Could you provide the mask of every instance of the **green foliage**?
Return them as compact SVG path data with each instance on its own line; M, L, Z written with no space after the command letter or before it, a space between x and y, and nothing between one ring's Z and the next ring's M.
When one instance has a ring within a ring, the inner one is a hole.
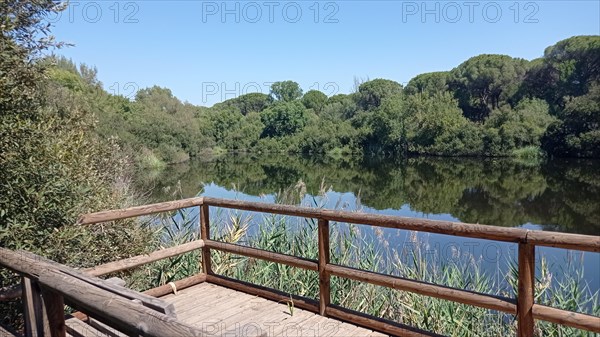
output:
M459 105L464 112L465 116L474 121L483 121L493 109L497 109L511 99L516 93L527 69L527 60L518 59L503 55L479 55L464 62L451 72L449 86L459 100Z
M299 85L299 84L293 81L284 81L276 82L271 85L270 92L271 97L279 101L286 102L290 102L300 98L302 95L302 90Z
M261 112L261 120L264 125L264 129L262 133L262 137L280 137L292 135L303 128L306 125L307 117L304 106L299 102L284 102L276 104Z
M386 98L396 96L402 93L402 85L393 81L385 79L376 79L362 83L359 87L357 99L358 106L364 110L370 110L379 107Z
M600 81L600 44L600 36L576 36L561 41L545 49L543 58L537 60L528 72L522 86L525 93L536 97L545 99L556 112L564 108L570 97L585 95L594 83Z
M242 95L236 98L225 101L221 103L215 104L214 108L218 109L224 107L230 106L234 107L239 110L240 113L245 116L252 112L259 112L265 109L271 104L273 100L271 96L261 93L250 93L248 94Z
M588 94L573 98L568 102L561 116L561 120L551 125L544 136L542 142L542 147L547 151L558 156L564 156L587 157L596 158L600 156L600 82L593 84Z
M31 2L16 0L9 0L0 2L0 57L2 61L0 65L0 117L12 114L34 119L36 110L40 105L41 98L39 90L44 68L44 63L35 62L44 50L63 46L63 44L56 42L50 32L50 25L44 20L49 16L56 15L65 9L65 4L50 0L43 0Z
M48 48L60 46L49 34L49 24L43 20L65 7L54 1L3 1L0 5L0 52L3 58L0 67L0 186L0 246L12 249L24 249L63 263L79 267L86 267L145 252L152 240L152 233L130 220L98 226L85 227L74 225L78 215L92 211L123 206L132 201L129 189L130 162L114 139L104 139L97 136L94 112L99 105L104 107L107 101L103 99L93 100L87 99L99 92L99 83L95 78L95 70L85 67L76 68L64 60L40 59L40 53ZM19 302L3 304L0 308L0 323L18 323ZM11 273L3 269L0 273L0 287L11 285L19 280Z
M486 135L486 150L489 155L506 155L517 149L528 147L539 147L541 138L548 127L555 119L550 116L548 104L545 101L537 99L527 99L518 103L515 109L505 106L492 112L484 123Z
M58 59L48 73L55 86L65 88L97 115L98 123L94 130L104 139L116 137L120 145L132 155L138 166L177 163L200 156L214 155L215 150L243 152L353 153L422 154L449 156L512 156L522 148L540 147L550 155L595 157L598 139L596 116L598 111L596 87L598 76L597 37L583 36L564 40L547 49L544 57L530 62L502 55L482 55L469 59L451 71L427 73L414 77L404 89L399 83L390 80L376 79L362 83L352 95L340 94L330 97L316 90L310 90L304 96L298 83L291 81L276 82L272 85L270 94L250 93L216 104L211 108L194 106L180 101L166 88L155 87L139 90L134 101L106 93L95 78L96 70L83 65L78 68L70 61ZM68 108L60 113L68 114Z
M440 94L448 90L448 79L451 72L433 72L418 75L409 81L405 89L405 92L410 95L419 94L429 95Z
M479 147L476 139L474 145L472 140L464 133L468 131L470 135L477 134L476 130L469 129L470 122L463 116L461 111L458 106L457 101L448 93L436 94L430 97L418 95L409 97L407 101L407 129L406 136L410 151L418 153L439 154L453 153L455 155L469 155L476 154Z
M529 146L522 148L514 150L513 149L512 155L517 158L523 160L528 161L532 161L537 164L540 160L544 158L544 153L539 147L533 146Z
M311 109L318 114L320 114L328 101L328 97L323 93L317 90L309 90L302 98L302 102L307 109Z

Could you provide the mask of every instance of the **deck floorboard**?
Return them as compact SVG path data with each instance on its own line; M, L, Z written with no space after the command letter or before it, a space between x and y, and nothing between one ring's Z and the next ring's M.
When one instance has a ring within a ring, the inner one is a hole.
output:
M386 336L386 335L348 323L324 317L306 310L293 307L293 315L287 303L283 302L279 303L217 285L205 282L180 291L177 295L171 294L161 297L165 301L174 305L178 320L199 328L209 334L213 334L217 336L249 336L282 337L291 336L314 337L345 337ZM113 337L113 334L103 334L86 323L70 317L67 321L69 337Z

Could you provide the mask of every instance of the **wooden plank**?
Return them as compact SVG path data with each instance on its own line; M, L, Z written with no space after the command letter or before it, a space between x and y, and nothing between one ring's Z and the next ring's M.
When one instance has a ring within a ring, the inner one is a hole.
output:
M171 294L160 298L163 300L174 305L177 310L182 306L190 303L194 303L194 299L199 296L203 297L202 298L202 304L206 303L210 298L214 297L215 293L218 293L217 289L222 289L216 286L209 283L204 283L185 289L177 293L177 295Z
M333 221L409 230L483 239L510 242L528 242L538 245L566 248L587 251L600 252L600 240L598 236L559 233L552 233L536 230L530 230L519 228L507 228L485 225L423 219L398 217L394 216L327 210L320 210L308 207L302 207L282 205L204 197L203 203L213 206L243 210L322 219Z
M290 294L260 286L218 275L207 275L207 282L215 284L236 290L249 294L264 297L264 298L276 301L286 301L290 299ZM318 303L314 300L302 296L292 295L294 302L297 307L315 312L318 312Z
M67 334L72 337L103 337L104 335L98 332L98 331L82 321L76 318L70 318L65 321Z
M153 252L146 255L141 255L117 261L111 262L91 268L84 269L85 272L93 276L100 276L129 269L134 268L149 263L186 253L198 249L202 248L204 244L203 240L197 240L192 242L177 246ZM20 297L22 291L21 284L5 288L0 295L0 301L12 300ZM178 286L182 289L188 286L193 285L195 281L202 280L202 276L194 276L185 282L181 282ZM157 287L152 296L158 297L168 293L164 287Z
M165 336L204 336L201 331L190 326L179 322L173 318L135 303L129 300L113 294L103 289L98 288L76 278L70 277L56 270L49 270L41 273L39 280L40 284L53 289L64 296L66 302L71 306L88 314L106 324L126 334L160 337Z
M251 305L256 298L263 302L266 301L265 299L228 289L224 292L224 294L230 292L232 296L227 296L227 301L215 302L210 307L203 306L198 308L204 309L202 314L198 314L193 320L195 322L205 319L216 320L221 321L240 312L241 308Z
M24 324L25 336L28 337L44 336L44 328L43 307L40 290L38 284L27 277L22 277L21 280L23 295L22 293L24 316Z
M340 327L340 329L337 334L334 334L334 336L347 337L363 337L367 335L373 331L351 324L347 323L343 323Z
M267 331L267 336L298 336L302 334L303 327L303 323L309 320L310 318L315 316L315 313L303 310L295 310L293 316L284 316L282 320L278 320L273 322L274 323Z
M425 331L412 327L378 318L340 307L335 305L332 305L326 309L328 316L349 322L382 332L398 336L413 337L433 336L440 337L441 335Z
M210 241L210 223L209 206L205 204L200 206L200 231L201 239L205 241L205 243ZM202 269L204 274L213 274L212 268L211 259L210 247L205 245L202 249Z
M334 332L338 330L337 326L333 326L330 322L335 322L342 323L333 319L329 319L321 315L313 314L314 315L302 323L302 331L300 336L305 337L313 337L330 336Z
M49 328L49 332L51 337L66 337L65 316L65 307L64 300L62 295L46 287L42 287L41 291L42 291L43 300L48 321Z
M318 271L318 264L316 261L284 254L238 245L210 240L206 240L205 245L210 248L239 255L241 255L283 264L308 270Z
M167 202L153 204L133 207L124 209L114 210L110 210L87 214L83 215L78 219L77 224L91 224L111 221L140 216L153 214L170 211L201 205L203 202L202 196L197 198L192 198Z
M530 230L527 236L527 243L539 246L545 246L576 250L581 251L600 252L600 236L585 235L554 232L550 232L535 230Z
M213 206L253 211L323 219L334 221L400 229L420 231L450 235L493 240L512 242L524 242L528 230L519 228L509 228L445 221L411 218L406 218L395 216L327 210L323 210L307 207L302 207L233 200L204 197L203 203Z
M518 289L517 304L518 328L517 337L532 337L534 332L534 319L532 310L534 302L534 286L535 279L534 275L535 271L535 246L531 244L524 244L519 244L518 259Z
M204 247L204 240L197 240L188 243L156 251L146 255L141 255L117 261L111 262L83 270L87 273L94 276L100 276L112 273L130 269L146 264L193 251Z
M201 331L179 322L173 318L141 305L136 305L129 300L69 275L51 265L22 254L17 253L4 248L0 248L0 259L3 265L12 270L25 276L36 278L40 285L50 288L63 295L66 303L76 309L83 311L109 325L126 333L157 337L168 336L202 336Z
M333 275L352 279L373 284L411 292L432 297L448 300L456 302L509 313L516 314L517 310L513 299L505 298L497 296L477 293L413 280L387 275L354 269L330 264L326 269Z
M91 318L87 321L87 323L90 328L94 330L94 336L99 335L105 335L108 337L126 337L128 336L111 327L95 319Z
M175 286L178 291L184 290L185 289L196 285L206 281L206 274L198 274L186 278L181 280L174 281ZM172 287L168 284L150 289L143 292L144 294L155 297L160 297L172 293L173 291Z
M65 274L107 291L131 300L138 300L145 306L152 309L171 316L175 314L172 306L157 298L137 292L127 288L119 286L101 279L89 276L82 272L26 251L18 251L17 253L34 261L39 268L54 268Z
M318 221L318 236L319 258L318 262L319 280L319 311L320 315L325 316L326 312L326 308L330 303L330 274L327 272L326 267L330 261L330 240L329 236L330 232L328 220L320 219Z
M542 320L561 325L564 325L597 333L600 333L600 317L559 309L538 304L534 304L532 310L534 319Z
M319 218L320 210L315 208L276 204L253 202L206 197L204 197L203 203L207 205L225 208L261 212L272 213L284 215L296 216L312 218Z
M187 322L190 320L194 321L198 319L208 318L213 315L215 311L220 310L225 305L233 300L238 296L239 293L226 288L219 287L221 291L215 291L211 294L207 294L200 297L196 295L197 293L186 294L187 299L175 304L179 317Z
M210 318L219 320L219 324L226 328L240 324L243 320L248 318L255 320L256 314L261 312L256 310L257 307L264 311L263 303L268 306L270 304L268 300L260 297L245 296L236 298L237 302L232 302L230 306L229 304L225 310L215 310Z

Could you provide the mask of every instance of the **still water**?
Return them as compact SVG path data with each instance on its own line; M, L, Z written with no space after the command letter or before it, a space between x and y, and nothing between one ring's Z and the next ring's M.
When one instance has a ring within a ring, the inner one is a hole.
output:
M303 203L310 205L317 203L329 208L421 218L447 220L507 227L514 227L600 236L600 160L554 160L540 164L508 159L442 158L421 157L398 160L378 157L337 160L286 155L255 156L247 155L228 155L207 161L198 160L168 168L160 174L146 173L139 183L144 190L151 191L151 201L163 201L200 195L253 201L274 202L283 191L292 187L306 192ZM427 242L428 251L438 259L451 259L458 252L467 252L477 257L483 269L490 271L503 271L516 257L516 245L433 234L419 234L419 240ZM553 272L560 274L569 263L584 267L584 279L593 291L600 289L600 254L539 247L536 252L538 259L545 257ZM380 242L386 242L398 251L405 251L412 243L404 231L387 230L379 234Z

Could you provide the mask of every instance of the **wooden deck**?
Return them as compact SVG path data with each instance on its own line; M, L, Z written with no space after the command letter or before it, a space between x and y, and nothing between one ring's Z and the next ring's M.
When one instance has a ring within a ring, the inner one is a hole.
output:
M77 270L25 251L15 251L0 247L0 266L21 276L20 284L6 292L0 291L0 300L22 298L25 330L28 337L39 336L66 337L65 325L71 337L124 336L95 320L106 322L131 336L178 337L203 336L383 336L379 333L357 326L352 323L394 336L415 337L441 336L432 332L352 311L330 303L332 296L330 282L332 276L506 313L514 316L516 335L520 337L533 337L536 319L600 334L600 317L534 303L535 247L542 246L600 253L600 236L554 233L516 228L501 228L490 226L337 211L202 197L195 198L82 215L78 224L87 225L195 207L200 207L200 239L183 244L81 270ZM337 265L330 262L330 222L358 224L513 243L518 249L518 289L516 298L485 294ZM318 225L318 259L309 259L210 239L210 207L303 217L316 220ZM319 299L313 299L265 288L248 282L239 282L215 273L212 268L211 251L219 251L285 265L318 273ZM177 295L168 295L173 291L168 284L139 293L99 277L131 269L168 258L172 258L192 251L201 251L201 272L173 282L182 291ZM91 315L95 319L85 322L72 317L65 322L64 310L65 304L82 312L80 316ZM287 304L289 296L293 296L296 306L292 314ZM9 332L0 330L1 337Z
M209 283L202 283L181 291L176 295L168 295L161 298L174 305L178 320L202 329L207 335L224 336L267 337L286 336L318 337L316 336L345 337L388 336L383 334L333 319L327 318L302 309L294 308L291 316L287 303L279 303ZM107 337L126 336L108 328L102 335L98 333L97 326L93 328L76 318L66 320L68 335L74 337Z

